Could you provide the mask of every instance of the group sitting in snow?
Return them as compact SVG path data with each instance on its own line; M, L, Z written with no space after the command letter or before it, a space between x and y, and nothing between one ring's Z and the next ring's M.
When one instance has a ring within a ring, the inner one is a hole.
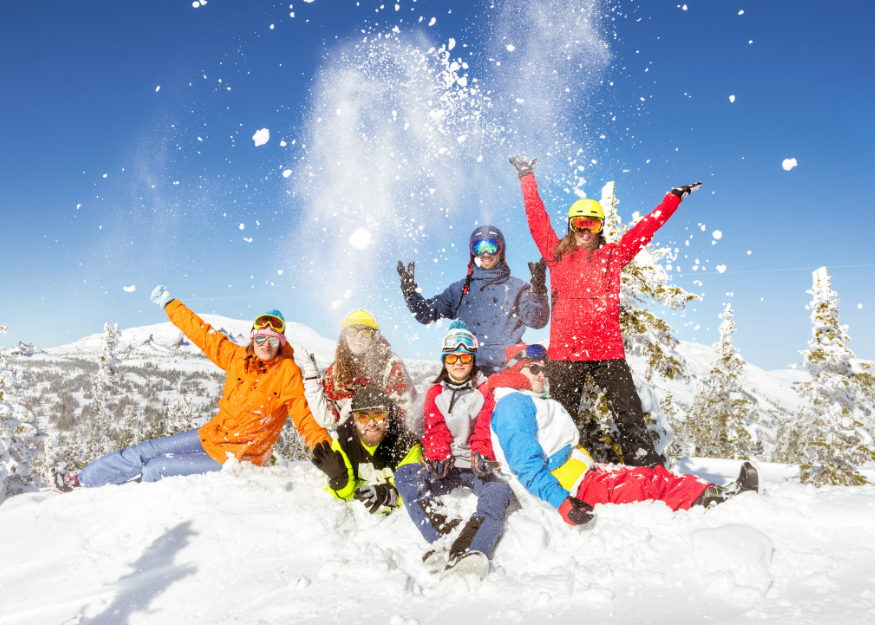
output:
M440 347L441 373L420 402L401 358L393 352L374 315L359 309L344 318L334 361L321 376L312 355L286 342L284 317L277 309L256 317L245 348L219 334L160 285L150 297L206 356L228 374L216 416L199 429L143 443L100 457L77 474L51 469L46 479L59 491L218 471L229 458L265 465L288 417L313 454L313 464L327 476L327 488L339 501L360 502L372 513L389 512L402 505L430 547L422 559L432 570L484 577L517 490L541 499L573 527L592 523L595 505L660 500L674 510L716 505L741 492L761 492L758 470L744 462L738 480L724 487L667 471L647 432L642 405L627 365L619 321L620 273L700 183L673 188L658 207L615 243L603 238L604 211L597 201L583 199L569 208L566 233L560 239L551 226L532 171L536 161L512 157L520 179L529 227L543 259L530 265L532 283L511 276L505 260L505 236L494 226L483 226L471 233L468 275L431 300L421 297L414 280L414 264L397 263L406 306L421 323L454 318ZM581 445L575 418L587 375L604 391L616 426L625 465L596 464ZM459 487L469 488L477 498L476 511L467 519L456 518L441 504L440 497ZM540 328L551 322L549 348L521 341L525 327ZM552 320L546 285L546 267L551 268Z

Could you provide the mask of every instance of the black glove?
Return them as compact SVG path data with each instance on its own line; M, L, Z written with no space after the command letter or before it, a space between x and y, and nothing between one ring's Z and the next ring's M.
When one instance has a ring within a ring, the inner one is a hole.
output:
M340 490L347 486L349 478L348 470L342 455L339 451L331 449L330 445L327 441L323 441L316 446L313 450L313 457L312 461L314 465L326 474L329 479L329 487L334 490Z
M547 295L546 280L546 261L542 258L539 262L535 263L528 262L528 265L532 276L531 285L532 294L537 297L542 297Z
M569 496L563 503L558 510L565 522L573 526L577 526L585 524L592 520L594 516L592 513L593 507L578 498Z
M395 507L398 502L398 493L394 486L390 484L380 484L361 487L355 491L354 498L364 504L371 514L376 513L381 506Z
M538 159L536 158L528 161L525 156L514 156L509 158L509 162L515 167L518 173L518 177L521 179L525 176L533 173L533 168Z
M401 279L401 288L405 299L416 293L417 286L414 280L414 270L415 264L412 260L407 266L406 271L402 261L398 261L397 271Z
M422 462L425 466L427 473L432 480L439 480L445 477L454 464L454 458L452 456L444 460L430 460L424 457L422 458Z
M700 181L691 185L685 185L680 187L676 187L671 189L671 193L672 193L682 200L693 192L701 188L702 182Z
M474 452L472 456L472 468L477 475L481 477L485 477L490 475L501 466L500 462L492 460L482 456L479 452Z

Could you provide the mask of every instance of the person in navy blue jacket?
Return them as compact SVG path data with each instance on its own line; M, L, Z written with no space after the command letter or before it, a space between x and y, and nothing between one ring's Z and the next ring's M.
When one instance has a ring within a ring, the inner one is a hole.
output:
M532 279L531 284L512 276L506 261L506 245L504 236L498 228L484 224L473 232L469 242L470 259L466 278L452 284L443 292L430 299L425 299L420 293L414 280L414 262L410 262L406 268L400 260L397 268L406 305L419 323L428 324L443 318L463 320L479 342L478 365L487 377L503 367L506 347L520 342L526 327L538 329L545 327L549 321L550 313L546 284L546 262L542 259L537 263L529 263Z

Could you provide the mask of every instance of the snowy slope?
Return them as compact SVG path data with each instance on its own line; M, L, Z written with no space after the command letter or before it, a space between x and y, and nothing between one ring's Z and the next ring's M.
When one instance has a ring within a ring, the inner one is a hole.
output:
M495 551L489 576L483 583L431 575L420 562L426 544L402 509L385 518L368 515L359 503L339 503L323 490L324 477L305 463L267 469L229 462L221 473L53 495L46 492L14 497L0 508L0 621L5 625L112 623L378 623L382 624L481 623L745 623L765 619L777 623L871 623L875 614L875 486L819 489L773 482L765 496L746 494L714 510L673 513L660 502L598 507L595 526L583 531L564 525L556 512L522 496L523 508L510 514L504 536ZM471 512L473 497L456 491L449 502L457 510Z

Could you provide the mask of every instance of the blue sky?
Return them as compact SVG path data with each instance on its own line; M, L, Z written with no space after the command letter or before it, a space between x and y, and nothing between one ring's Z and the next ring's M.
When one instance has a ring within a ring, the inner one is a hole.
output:
M537 7L545 23L539 31L530 17L515 22L534 2L494 2L316 0L275 4L210 0L197 8L184 1L0 4L0 212L5 243L0 247L0 323L11 328L0 345L32 340L42 346L58 345L100 331L104 322L117 322L122 328L156 323L166 318L147 298L160 282L195 310L238 318L279 307L288 318L335 336L339 320L355 306L370 307L403 357L432 358L441 330L417 325L404 309L393 268L397 259L417 261L417 280L428 296L464 275L469 231L486 220L498 225L509 239L509 263L515 275L528 279L527 261L536 261L514 172L505 159L514 151L540 157L536 172L552 213L561 213L575 197L569 191L569 158L586 163L581 189L597 198L603 184L616 179L621 215L652 209L671 186L704 180L703 190L688 199L655 241L679 247L675 283L704 296L684 316L669 316L679 339L716 342L717 314L732 301L738 332L735 342L746 359L769 370L797 362L810 334L811 270L826 264L841 300L842 321L850 326L851 346L863 358L875 358L875 261L868 253L873 219L869 188L875 171L874 80L867 64L875 56L870 30L875 3L860 1L841 4L841 11L817 2L586 2L561 3L580 10L592 28L567 63L546 0ZM409 119L424 105L402 89L359 101L354 92L338 90L362 55L380 50L388 33L396 50L437 48L455 39L452 57L468 60L467 74L489 90L491 136L461 143L448 162L405 144L400 134L381 138L383 120L398 101ZM410 170L394 183L388 207L374 194L374 184L415 157L421 159L424 183ZM337 93L355 94L337 110L357 115L357 128L320 120ZM348 246L349 233L370 223L375 242L363 253ZM549 111L531 104L556 87ZM269 128L270 140L256 146L255 131ZM343 164L331 173L323 170L336 156ZM782 161L796 158L799 166L785 172ZM530 82L519 69L536 68ZM361 198L349 198L360 180Z

